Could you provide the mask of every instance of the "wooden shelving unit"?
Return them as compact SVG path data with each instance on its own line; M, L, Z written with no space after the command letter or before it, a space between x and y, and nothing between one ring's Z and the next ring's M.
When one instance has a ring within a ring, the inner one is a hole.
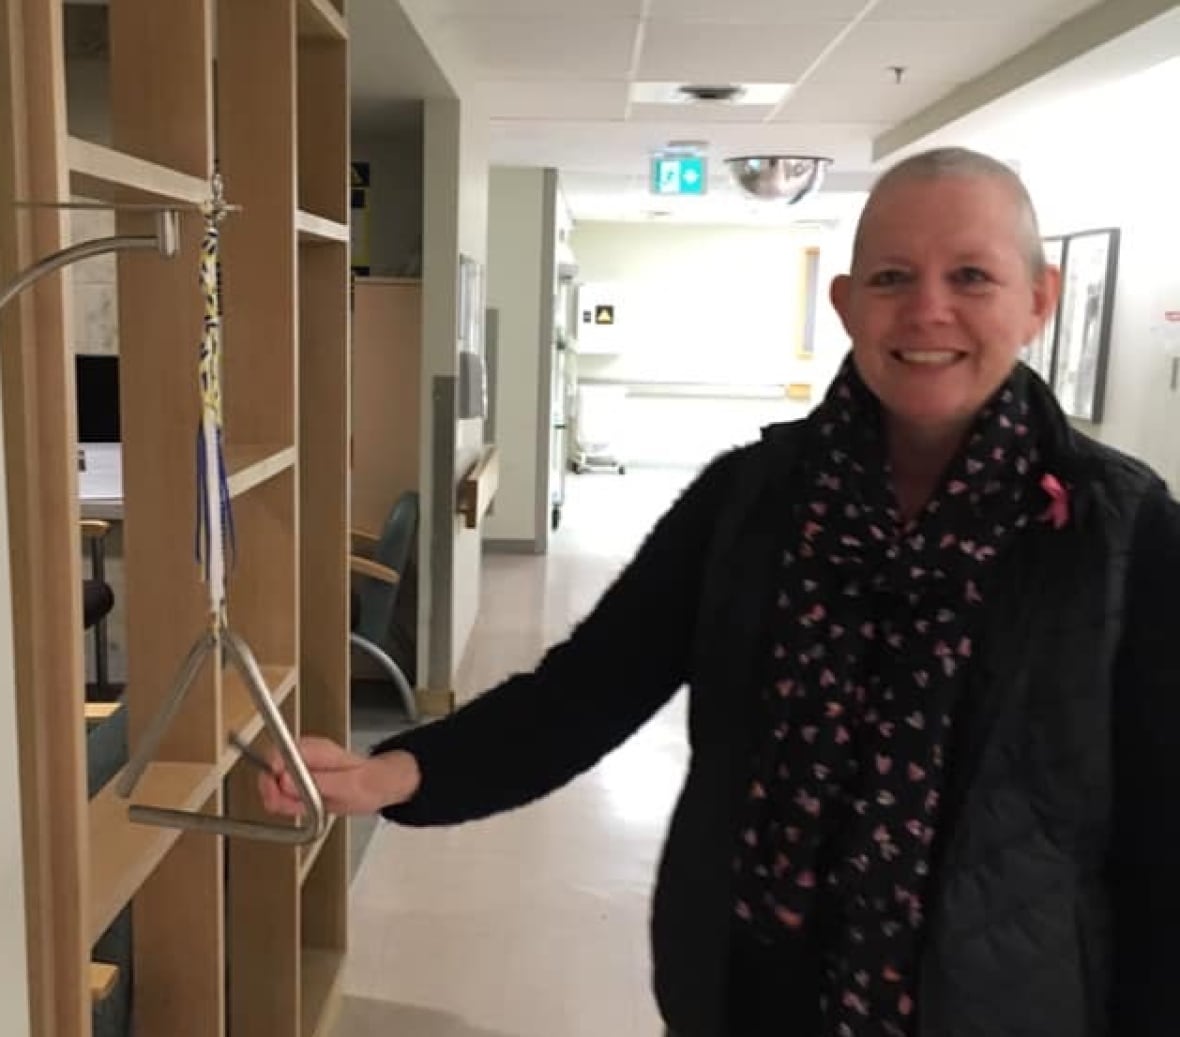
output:
M67 220L54 209L16 209L16 199L176 204L184 208L178 257L123 253L117 260L128 684L124 698L129 744L135 748L162 702L191 643L207 623L205 590L191 552L196 500L194 450L199 408L196 375L204 308L197 287L200 216L216 168L235 211L222 226L224 439L236 538L229 583L229 623L252 647L274 700L291 729L348 739L349 320L348 33L343 2L323 0L120 0L109 5L109 139L85 140L67 132L61 0L0 0L0 73L17 88L0 96L0 276L6 277L67 243ZM17 656L32 1018L35 1037L90 1037L92 1002L112 995L121 970L91 964L91 947L129 905L133 920L134 1033L192 1037L326 1035L332 1023L347 942L348 825L338 818L316 844L300 848L132 823L112 783L87 798L72 370L69 273L38 285L26 303L4 315L3 390ZM262 820L254 770L228 742L230 732L268 749L261 719L239 675L210 655L159 752L135 790L133 802ZM151 215L124 209L116 219L119 233L142 233Z

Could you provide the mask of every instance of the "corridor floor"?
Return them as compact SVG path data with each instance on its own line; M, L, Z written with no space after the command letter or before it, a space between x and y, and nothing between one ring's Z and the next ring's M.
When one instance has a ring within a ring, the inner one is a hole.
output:
M686 756L682 694L632 739L589 773L540 803L493 819L448 829L411 830L381 823L369 843L352 886L350 949L341 1013L333 1037L659 1037L661 1029L650 995L647 918L650 889L667 820L684 771ZM459 689L464 696L487 687L516 669L530 668L547 645L557 640L587 611L692 473L632 469L626 476L591 474L568 478L565 517L547 558L492 555L484 561L481 613Z

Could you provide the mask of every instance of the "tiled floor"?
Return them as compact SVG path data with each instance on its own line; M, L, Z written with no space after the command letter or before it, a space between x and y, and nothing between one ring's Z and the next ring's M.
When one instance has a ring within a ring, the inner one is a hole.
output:
M345 999L335 1037L659 1037L662 1031L648 991L647 903L659 848L685 763L682 698L678 698L634 738L590 773L539 804L490 820L456 828L416 831L380 824L368 846L353 885L350 958L345 977ZM626 474L570 477L563 525L548 559L492 556L484 562L484 604L459 691L479 691L515 668L530 667L548 643L559 638L590 607L691 473L641 470Z

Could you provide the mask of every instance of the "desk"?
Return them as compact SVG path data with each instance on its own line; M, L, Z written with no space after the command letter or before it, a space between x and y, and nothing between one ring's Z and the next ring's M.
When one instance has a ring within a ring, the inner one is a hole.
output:
M85 519L101 519L118 521L123 518L122 462L121 445L116 443L81 444L79 448L85 458L85 464L78 474L78 482L81 517Z

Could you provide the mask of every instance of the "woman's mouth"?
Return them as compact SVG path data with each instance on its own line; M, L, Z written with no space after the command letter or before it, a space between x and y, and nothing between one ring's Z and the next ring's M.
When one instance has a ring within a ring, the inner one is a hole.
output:
M966 354L953 350L926 349L928 350L894 350L891 354L894 359L904 364L923 367L947 367L965 358Z

